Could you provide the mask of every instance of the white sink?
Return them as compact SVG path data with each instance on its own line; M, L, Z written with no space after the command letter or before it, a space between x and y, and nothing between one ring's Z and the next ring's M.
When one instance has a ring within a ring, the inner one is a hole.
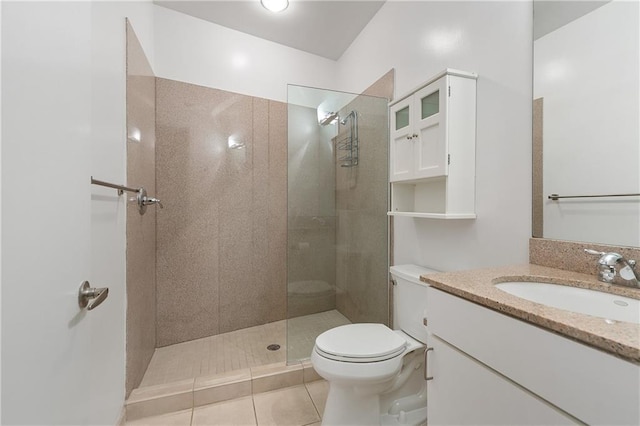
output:
M640 324L640 300L592 290L555 284L536 282L502 282L494 285L499 289L521 298L548 306L574 312L612 320Z

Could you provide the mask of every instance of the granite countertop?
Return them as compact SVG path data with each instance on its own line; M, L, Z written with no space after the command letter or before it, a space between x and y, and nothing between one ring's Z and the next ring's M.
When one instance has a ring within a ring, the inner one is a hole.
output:
M640 364L640 325L626 322L607 323L605 319L546 306L517 297L495 287L496 283L510 281L541 281L590 289L640 299L640 289L612 285L600 282L595 276L536 265L529 264L514 266L434 274L421 276L421 280L436 288L492 309L520 319L634 362Z

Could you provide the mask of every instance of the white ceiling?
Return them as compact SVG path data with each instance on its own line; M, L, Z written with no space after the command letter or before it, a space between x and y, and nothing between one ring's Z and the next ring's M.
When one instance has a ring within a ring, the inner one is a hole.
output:
M581 17L612 0L599 1L583 0L576 1L566 0L548 1L550 0L534 0L533 8L534 14L534 41L545 35Z
M259 0L195 0L154 0L155 4L162 6L242 32L334 60L338 59L383 5L385 1L354 0L290 0L290 6L284 11L276 14L268 11L262 7Z

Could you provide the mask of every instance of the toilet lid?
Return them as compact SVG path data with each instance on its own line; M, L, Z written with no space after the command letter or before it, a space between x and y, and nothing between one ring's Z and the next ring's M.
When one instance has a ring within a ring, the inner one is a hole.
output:
M372 360L382 358L386 358L403 352L406 345L406 340L383 324L350 324L331 329L318 336L316 340L316 348L325 354L336 357L352 359L356 362L360 359Z

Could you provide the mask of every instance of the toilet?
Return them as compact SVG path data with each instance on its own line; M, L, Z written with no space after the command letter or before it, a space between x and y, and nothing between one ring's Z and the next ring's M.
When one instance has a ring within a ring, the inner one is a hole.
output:
M345 325L328 330L317 337L311 356L311 361L317 373L329 382L329 390L322 421L323 426L346 425L426 425L426 384L424 366L427 332L425 323L427 298L427 286L419 280L420 275L439 272L414 265L400 265L389 268L395 283L393 290L394 331L382 324L369 323Z

